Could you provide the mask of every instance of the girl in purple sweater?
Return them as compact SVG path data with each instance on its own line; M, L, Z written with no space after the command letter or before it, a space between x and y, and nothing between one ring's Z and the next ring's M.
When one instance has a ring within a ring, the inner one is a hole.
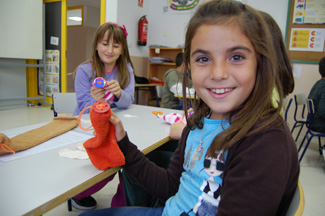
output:
M91 58L78 66L74 74L74 83L77 100L77 106L74 111L73 115L78 115L85 108L90 106L97 101L105 101L104 97L107 91L113 94L112 100L108 101L112 107L125 108L129 107L134 102L134 72L127 45L127 32L125 26L120 26L114 23L105 23L98 28L94 38ZM107 178L90 188L73 198L72 199L72 205L79 209L86 210L95 208L97 204L96 200L91 195L98 191L113 179L114 175ZM113 197L112 204L114 206L118 206L125 205L122 187L121 183L115 200ZM92 84L96 77L101 77L105 79L107 83L105 88L98 88ZM91 109L87 109L84 113L88 113ZM121 197L123 201L121 203Z
M134 102L134 69L130 57L127 44L127 32L124 26L120 26L114 23L105 23L97 29L93 43L91 58L87 61L78 66L74 74L74 84L78 104L74 112L74 115L78 115L83 109L91 105L97 101L104 101L105 91L113 92L114 98L110 103L111 107L127 108ZM107 88L105 89L92 86L93 80L98 77L103 77L107 82ZM90 112L87 109L85 113Z

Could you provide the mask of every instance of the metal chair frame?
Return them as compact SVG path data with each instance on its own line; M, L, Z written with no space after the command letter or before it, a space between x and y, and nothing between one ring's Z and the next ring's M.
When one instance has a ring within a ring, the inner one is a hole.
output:
M292 103L293 99L290 97L289 99L288 97L284 99L284 119L287 123L287 118L288 112Z
M322 149L323 151L321 144L321 137L325 137L325 133L322 133L314 131L310 128L312 123L315 110L314 108L314 104L312 99L306 99L308 111L308 115L309 117L307 124L307 130L303 139L298 149L298 153L300 151L306 139L307 139L307 143L299 159L299 161L300 163L302 159L313 137L318 137L319 145L319 152L321 156L322 154Z
M294 95L295 108L294 115L294 120L295 122L291 130L291 133L293 133L294 129L298 127L300 128L298 133L295 139L295 141L297 141L300 134L304 125L306 125L307 121L307 118L305 118L306 97L304 94L303 94L298 94ZM298 111L300 106L302 106L302 109L301 116L299 119L298 115Z

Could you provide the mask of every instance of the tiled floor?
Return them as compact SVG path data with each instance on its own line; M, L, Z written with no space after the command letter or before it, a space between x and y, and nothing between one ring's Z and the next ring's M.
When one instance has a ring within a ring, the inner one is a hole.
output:
M317 138L314 138L301 163L301 168L300 181L304 190L305 202L304 215L309 216L317 216L324 215L325 209L325 188L323 185L325 182L325 163L323 157L319 155L318 148ZM0 110L0 131L7 129L18 127L41 122L51 121L53 118L53 111L48 106L37 106L33 107L21 107L4 110ZM98 208L110 207L111 198L115 194L119 178L115 177L114 180L109 183L100 191L93 195L98 203ZM68 212L66 202L65 202L43 215L46 216L74 216L79 214L82 212L74 208L72 212ZM296 142L300 144L301 139ZM321 141L324 145L324 140ZM303 135L300 135L301 138Z

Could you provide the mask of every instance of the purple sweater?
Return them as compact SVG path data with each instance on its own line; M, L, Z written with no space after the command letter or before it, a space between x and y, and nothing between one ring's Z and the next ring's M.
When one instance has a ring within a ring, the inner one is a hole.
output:
M246 137L229 149L224 169L223 181L220 195L221 199L218 208L217 215L248 215L252 216L269 215L285 215L289 206L297 185L299 174L299 166L297 150L289 129L285 123L276 122L268 128ZM135 145L130 142L127 135L118 144L126 157L126 164L124 167L131 176L149 192L160 199L165 201L178 192L181 176L184 171L183 165L186 142L190 130L187 126L183 131L182 138L167 170L158 167L144 156Z
M93 80L97 77L94 77L90 82L89 80L92 74L92 67L90 61L79 66L77 69L74 83L77 101L78 104L73 114L74 116L78 115L83 109L91 105L96 102L90 94L90 90ZM130 80L129 84L125 89L121 89L121 95L119 101L115 98L111 103L111 107L126 108L132 104L134 100L134 87L135 83L133 70L130 64L127 65L130 73ZM118 80L117 75L117 67L110 73L106 73L104 79L109 80ZM89 109L84 112L85 113L89 113Z

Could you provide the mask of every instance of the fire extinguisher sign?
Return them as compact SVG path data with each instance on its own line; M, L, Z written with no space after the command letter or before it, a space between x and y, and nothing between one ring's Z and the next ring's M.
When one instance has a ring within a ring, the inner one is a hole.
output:
M143 0L138 0L138 5L139 7L143 7Z

